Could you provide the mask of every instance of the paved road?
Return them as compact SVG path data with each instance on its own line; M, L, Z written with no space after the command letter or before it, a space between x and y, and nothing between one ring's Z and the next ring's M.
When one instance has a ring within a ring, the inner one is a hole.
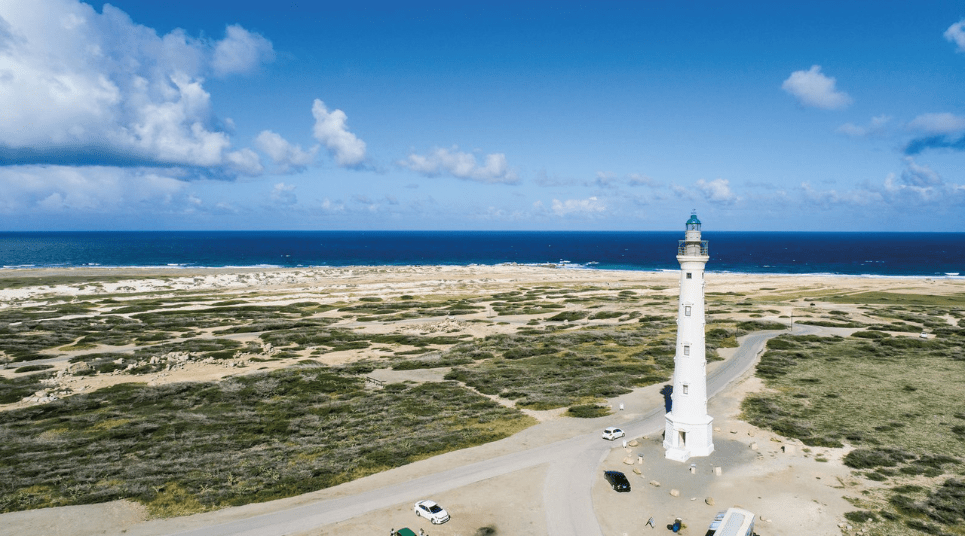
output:
M548 533L557 536L603 536L594 512L590 492L600 463L614 445L600 440L598 431L440 472L346 497L321 501L298 507L180 533L185 536L260 535L285 535L347 520L369 512L416 500L506 474L543 464L549 464L543 495ZM714 396L753 366L767 339L787 332L770 331L753 333L745 337L733 356L714 370L708 377L708 395ZM622 426L630 438L659 432L664 426L664 407L657 407ZM795 326L794 335L821 332L819 328L808 326Z

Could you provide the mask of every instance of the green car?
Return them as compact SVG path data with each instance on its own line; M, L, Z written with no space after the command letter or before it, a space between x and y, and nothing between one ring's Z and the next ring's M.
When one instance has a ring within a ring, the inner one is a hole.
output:
M395 532L395 536L417 536L415 532L408 528L402 528Z

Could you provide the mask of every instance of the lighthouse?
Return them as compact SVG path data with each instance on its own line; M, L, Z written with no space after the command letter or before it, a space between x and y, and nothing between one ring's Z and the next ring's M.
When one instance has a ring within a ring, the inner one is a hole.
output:
M708 242L701 239L701 223L694 212L686 223L685 239L678 242L677 259L681 267L676 346L675 352L671 411L666 414L666 422L664 444L667 459L684 462L693 456L707 456L714 451L712 436L712 418L707 413L705 337L704 270L709 257Z

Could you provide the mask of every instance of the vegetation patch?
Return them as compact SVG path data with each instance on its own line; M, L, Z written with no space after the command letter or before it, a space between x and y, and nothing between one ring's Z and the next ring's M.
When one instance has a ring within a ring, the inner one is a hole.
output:
M18 402L38 391L42 390L46 387L41 380L49 378L51 373L30 374L26 376L10 379L0 377L0 404L10 404Z
M0 512L64 505L93 503L126 498L144 503L156 515L178 515L227 506L286 497L320 489L437 454L504 438L534 423L531 419L451 383L394 384L392 389L368 390L360 377L321 367L299 367L270 373L230 378L219 383L185 383L154 387L137 384L124 384L34 407L0 413Z
M965 306L965 294L935 295L910 294L890 292L862 292L858 293L832 296L822 298L826 301L833 303L871 304L886 305L926 305L947 307L948 306Z
M965 441L954 441L957 414L965 415L965 402L959 394L965 391L965 361L959 358L965 339L965 330L951 328L943 338L925 340L915 337L892 337L879 333L849 337L781 336L770 340L757 368L757 375L764 379L769 392L747 396L742 405L744 418L751 423L800 440L809 445L840 446L846 443L857 447L844 457L844 463L866 479L892 483L891 489L875 488L866 499L878 508L881 519L874 522L881 534L905 534L910 529L941 534L962 526L965 487L960 475L965 474Z
M461 381L484 393L514 400L518 406L539 410L566 407L590 399L608 398L628 393L632 388L666 381L673 369L674 343L671 333L664 333L651 326L591 327L575 331L519 333L515 335L493 335L473 342L476 351L493 353L497 358L480 360L470 365L456 367L446 375L446 379Z

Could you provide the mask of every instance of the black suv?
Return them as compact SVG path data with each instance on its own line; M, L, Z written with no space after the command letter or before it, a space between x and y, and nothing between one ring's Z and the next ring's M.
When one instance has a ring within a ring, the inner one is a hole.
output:
M630 485L626 477L622 472L614 471L604 471L604 477L614 490L620 492L630 492Z

